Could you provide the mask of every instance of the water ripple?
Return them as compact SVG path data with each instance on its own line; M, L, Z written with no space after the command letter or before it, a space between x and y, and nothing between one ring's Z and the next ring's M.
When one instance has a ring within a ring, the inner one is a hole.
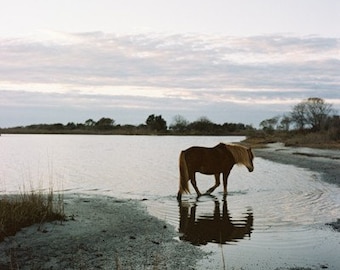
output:
M181 150L193 145L212 146L220 142L237 141L237 138L221 137L97 136L90 136L6 135L0 139L0 181L2 193L17 192L23 185L48 190L52 182L54 190L69 192L100 194L122 198L143 200L149 212L172 225L183 234L204 228L203 224L217 218L217 205L222 219L224 206L222 187L218 187L212 196L204 196L196 200L195 194L183 195L184 205L175 201L178 188L178 155ZM222 249L229 268L258 269L273 269L285 266L298 266L314 268L322 263L333 269L340 265L338 253L340 234L333 231L324 224L340 219L340 203L339 188L322 181L321 175L316 172L287 165L280 164L256 157L254 161L255 170L251 174L243 167L234 166L229 177L227 203L226 228L245 228L251 216L253 221L243 237L227 237ZM197 174L197 182L201 190L206 190L214 184L214 177ZM209 235L205 239L207 243L204 248L220 255L221 251L212 242L218 242L218 237ZM190 228L180 225L182 221L195 216L195 221ZM220 257L212 259L215 270ZM211 269L205 265L201 269Z

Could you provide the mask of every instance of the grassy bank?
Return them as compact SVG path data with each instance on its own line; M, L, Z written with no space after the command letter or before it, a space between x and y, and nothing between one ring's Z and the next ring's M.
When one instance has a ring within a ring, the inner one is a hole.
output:
M254 148L260 148L265 147L266 144L271 143L282 142L285 146L300 147L305 147L325 149L340 149L340 140L334 138L327 132L311 132L307 133L295 132L274 132L270 133L262 132L257 132L249 136L243 142L250 145Z
M22 228L35 224L42 224L40 223L56 220L63 220L65 219L63 203L63 196L59 194L57 196L51 191L47 194L31 191L32 192L15 195L5 195L0 198L0 242L4 240L6 237L14 235Z

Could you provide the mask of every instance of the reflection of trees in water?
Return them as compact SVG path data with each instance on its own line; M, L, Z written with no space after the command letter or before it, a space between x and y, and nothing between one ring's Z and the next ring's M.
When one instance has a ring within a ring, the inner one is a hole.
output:
M253 216L252 212L248 212L243 219L237 220L231 220L228 210L226 198L223 202L222 214L220 210L220 202L216 199L214 210L212 215L196 216L197 203L192 206L185 202L181 202L179 206L180 212L180 219L179 232L183 235L179 236L181 240L188 241L195 245L204 245L210 242L215 243L225 244L229 242L235 242L238 240L250 235L253 229Z

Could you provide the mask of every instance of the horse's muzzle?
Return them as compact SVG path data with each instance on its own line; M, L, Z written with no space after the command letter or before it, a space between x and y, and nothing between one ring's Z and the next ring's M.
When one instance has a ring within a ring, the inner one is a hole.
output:
M248 167L248 171L251 172L253 172L254 168L255 167Z

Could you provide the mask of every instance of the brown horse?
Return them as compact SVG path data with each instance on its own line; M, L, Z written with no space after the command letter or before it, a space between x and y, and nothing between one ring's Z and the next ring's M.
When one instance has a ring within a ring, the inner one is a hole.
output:
M215 175L215 185L208 189L207 193L210 194L220 185L220 174L223 173L223 178L224 194L227 194L227 182L229 174L234 165L238 164L246 166L251 173L254 169L253 162L254 155L251 149L241 145L220 143L214 147L210 148L194 146L185 150L180 153L179 162L180 180L177 198L180 202L183 193L190 193L188 183L189 179L190 180L198 196L202 196L201 195L196 183L195 173L197 172L208 175Z

